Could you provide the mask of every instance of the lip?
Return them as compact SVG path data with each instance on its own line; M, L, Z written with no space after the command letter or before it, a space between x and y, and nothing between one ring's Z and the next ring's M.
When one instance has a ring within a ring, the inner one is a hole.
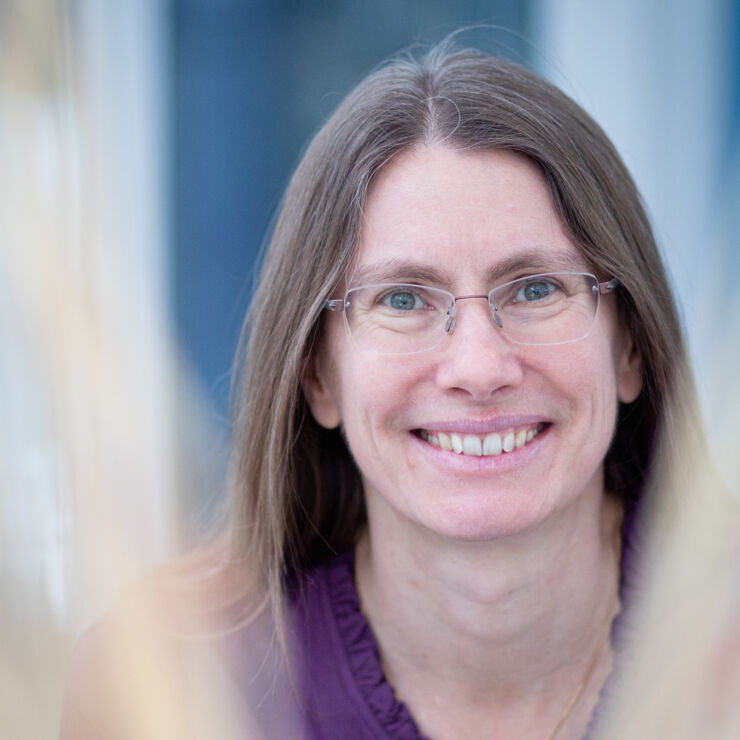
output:
M533 426L540 424L549 425L551 420L535 415L508 415L478 420L468 418L464 419L420 423L414 427L413 431L421 429L432 432L456 432L462 434L484 435L492 433L507 432L514 428Z
M503 454L483 456L466 455L444 450L424 440L412 430L409 434L415 449L436 467L460 473L493 471L502 472L517 468L530 462L538 453L542 445L546 443L552 425L546 422L544 427L532 440L522 447ZM447 426L436 429L432 427L422 427L431 431L447 429L466 431L471 434L500 431L511 427L511 419L516 419L521 426L532 422L523 422L524 417L510 417L507 421L508 426L494 428L489 426L482 431L475 431L482 428L475 421L468 428L458 422L453 428L452 422L446 422ZM527 417L534 420L540 417Z

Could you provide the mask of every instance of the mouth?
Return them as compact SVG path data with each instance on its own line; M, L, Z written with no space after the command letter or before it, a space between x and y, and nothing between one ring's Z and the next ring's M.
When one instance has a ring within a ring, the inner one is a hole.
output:
M485 457L499 456L522 448L530 442L548 425L544 421L536 424L514 428L498 433L479 435L449 431L444 432L421 429L414 430L414 434L431 445L446 451L466 456Z

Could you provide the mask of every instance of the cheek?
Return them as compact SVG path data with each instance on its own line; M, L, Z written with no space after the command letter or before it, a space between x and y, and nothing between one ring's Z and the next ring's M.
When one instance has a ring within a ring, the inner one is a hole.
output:
M348 437L355 435L360 430L374 435L386 429L399 426L410 395L411 382L402 368L395 365L392 358L370 358L360 355L346 358L337 375L343 419Z
M615 368L611 361L611 356L607 349L594 361L592 377L590 378L591 416L589 432L601 458L605 456L614 434L618 410L617 378Z
M336 369L336 377L341 406L343 431L349 448L366 483L375 488L383 488L395 471L407 468L408 447L403 443L409 431L411 415L419 387L419 371L415 366L392 357L369 357L356 353L344 356L343 361Z
M574 347L561 373L563 394L569 399L571 411L575 416L574 421L582 423L591 435L601 436L610 434L616 419L617 405L617 382L616 373L608 344L594 343Z
M343 432L349 449L360 472L365 485L375 488L383 488L383 481L387 482L388 472L399 466L394 454L401 448L393 431L398 425L398 407L393 402L393 393L385 377L366 367L361 373L344 374L342 392Z

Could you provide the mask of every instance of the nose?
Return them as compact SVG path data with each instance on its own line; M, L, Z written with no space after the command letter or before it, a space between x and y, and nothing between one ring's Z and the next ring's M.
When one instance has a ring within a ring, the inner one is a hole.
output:
M475 400L488 400L501 389L518 385L521 381L523 374L519 353L494 324L486 297L481 300L476 299L464 300L457 303L452 333L447 335L438 349L440 356L436 375L437 383L446 390L466 395Z

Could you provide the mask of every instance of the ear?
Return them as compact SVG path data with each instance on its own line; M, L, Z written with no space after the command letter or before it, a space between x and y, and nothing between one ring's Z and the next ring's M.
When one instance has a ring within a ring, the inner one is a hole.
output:
M326 373L318 366L316 360L311 360L306 365L301 382L301 388L315 420L324 428L331 429L338 427L342 421L338 406L330 390L329 385L326 380Z
M623 403L631 403L636 400L642 390L643 382L643 365L642 358L634 343L630 334L625 332L617 368L617 393L619 401Z

